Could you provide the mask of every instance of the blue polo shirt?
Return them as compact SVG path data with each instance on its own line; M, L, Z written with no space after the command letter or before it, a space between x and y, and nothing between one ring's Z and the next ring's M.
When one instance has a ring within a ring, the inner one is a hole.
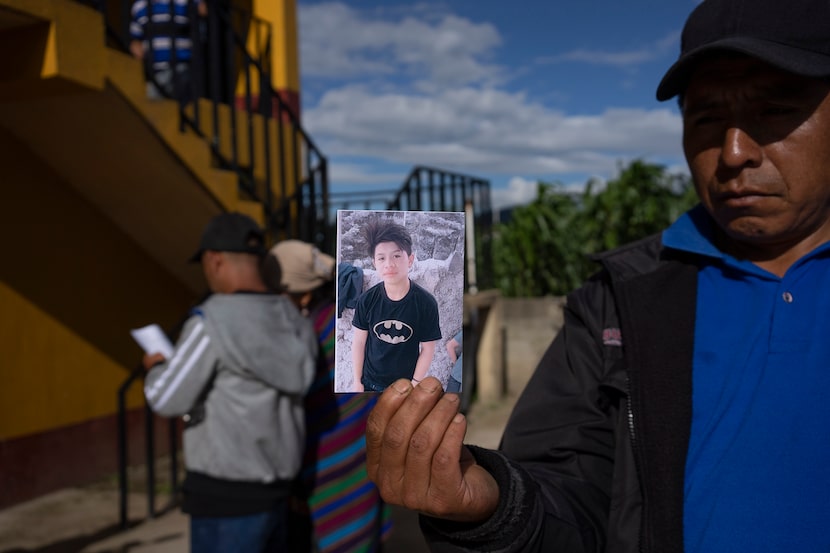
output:
M712 242L711 221L700 206L683 216L662 235L666 247L699 254L703 264L699 274L693 369L693 413L685 476L684 532L685 552L830 552L830 399L826 396L830 387L830 242L800 259L780 278L746 261L742 261L720 252Z

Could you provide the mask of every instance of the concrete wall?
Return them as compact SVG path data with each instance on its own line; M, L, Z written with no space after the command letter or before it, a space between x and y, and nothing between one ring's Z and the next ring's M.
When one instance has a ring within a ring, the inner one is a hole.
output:
M95 209L50 169L47 162L0 129L0 164L3 168L3 214L0 218L0 245L5 259L0 265L0 346L4 353L0 366L0 480L0 508L67 485L81 484L116 470L115 416L118 387L141 359L141 351L129 336L129 329L155 321L169 328L184 314L193 298L192 292L148 256L103 214ZM137 410L143 403L140 381L129 396L129 406ZM132 433L141 442L141 432Z
M476 301L488 309L479 347L477 362L477 393L479 402L486 403L499 401L507 396L514 396L520 393L548 346L562 326L562 298L556 297L528 298L504 298L492 294Z

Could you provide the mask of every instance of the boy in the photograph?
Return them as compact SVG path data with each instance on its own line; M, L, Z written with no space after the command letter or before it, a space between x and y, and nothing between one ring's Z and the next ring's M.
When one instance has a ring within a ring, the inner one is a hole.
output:
M368 224L364 231L369 254L376 270L382 281L365 292L358 298L352 322L353 327L352 356L354 376L353 392L371 391L380 392L396 380L406 378L416 385L426 376L433 358L437 342L441 337L438 306L436 300L429 292L410 280L409 273L415 258L412 252L412 238L402 225L377 219Z

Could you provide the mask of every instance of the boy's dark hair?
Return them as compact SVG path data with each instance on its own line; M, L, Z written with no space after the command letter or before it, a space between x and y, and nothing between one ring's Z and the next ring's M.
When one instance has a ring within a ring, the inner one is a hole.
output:
M367 224L364 230L364 234L367 242L367 250L370 258L374 258L375 249L378 244L385 242L393 242L410 256L412 252L412 240L410 235L406 228L396 223L378 218L371 221Z

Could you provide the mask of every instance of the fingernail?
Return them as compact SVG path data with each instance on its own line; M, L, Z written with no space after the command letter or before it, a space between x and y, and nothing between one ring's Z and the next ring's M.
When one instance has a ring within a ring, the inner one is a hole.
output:
M407 393L412 389L411 385L408 381L401 379L403 380L398 380L393 383L392 386L395 390L401 394Z
M460 413L459 413L455 415L452 422L458 424L464 421L464 415Z
M454 393L447 393L441 398L452 403L458 403L459 399L458 395Z

